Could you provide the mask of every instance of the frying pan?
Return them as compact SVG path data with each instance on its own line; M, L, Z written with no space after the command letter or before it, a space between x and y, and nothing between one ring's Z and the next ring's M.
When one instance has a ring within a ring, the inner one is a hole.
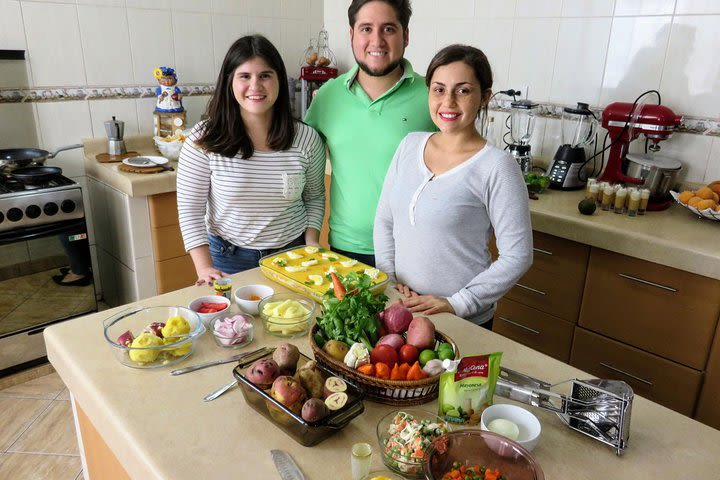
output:
M32 184L41 183L53 177L62 173L62 168L51 166L31 166L29 167L18 168L9 173L11 176L26 183Z
M0 170L12 170L29 165L32 163L41 165L49 158L53 158L59 153L66 150L81 148L83 144L73 144L59 147L56 151L51 153L45 150L33 148L22 148L4 149L0 150Z

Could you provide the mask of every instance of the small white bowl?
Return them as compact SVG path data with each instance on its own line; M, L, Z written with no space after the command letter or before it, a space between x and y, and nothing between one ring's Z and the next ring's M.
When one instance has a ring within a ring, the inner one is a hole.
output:
M214 295L208 295L206 296L199 297L190 302L188 308L193 311L199 316L206 328L210 329L212 320L221 316L230 316L230 311L231 301L224 296ZM227 307L217 312L209 313L202 313L198 311L203 303L215 303L217 304L222 303Z
M507 404L495 404L485 409L481 416L481 430L492 431L486 426L494 420L499 419L505 419L517 425L519 430L519 436L515 441L524 447L529 451L532 451L539 441L541 430L541 425L536 416L524 408L515 405Z
M239 308L245 312L254 315L258 315L258 306L261 300L266 297L275 293L272 287L260 284L254 285L247 285L237 288L234 293L235 301Z

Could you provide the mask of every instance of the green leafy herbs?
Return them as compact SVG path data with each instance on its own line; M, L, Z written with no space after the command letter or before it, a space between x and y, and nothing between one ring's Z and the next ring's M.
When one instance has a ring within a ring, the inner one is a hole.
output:
M332 339L341 341L349 345L360 341L370 350L378 339L378 332L380 325L378 314L383 310L388 299L384 294L376 295L371 292L372 278L364 273L351 272L340 279L348 294L340 301L332 290L328 290L323 297L323 315L316 321L319 328L315 338L316 344L321 345L326 341Z

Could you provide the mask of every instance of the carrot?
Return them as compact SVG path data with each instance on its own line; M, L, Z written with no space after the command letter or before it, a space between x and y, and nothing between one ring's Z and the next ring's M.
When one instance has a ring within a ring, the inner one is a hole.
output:
M407 380L407 376L410 369L410 365L407 363L403 363L398 366L402 380Z
M426 378L427 374L422 370L418 361L416 361L409 370L407 376L407 380L410 381L420 380Z
M407 375L403 376L399 366L396 362L390 372L390 380L405 380Z
M381 362L376 362L375 365L376 377L378 378L385 379L389 379L390 377L390 369L388 365Z
M500 473L499 469L495 468L497 469L492 470L488 469L485 472L484 480L498 480Z
M359 372L369 376L375 376L375 372L376 368L373 364L365 364L358 367L356 368Z
M334 294L339 300L343 300L346 294L346 289L338 277L335 272L331 272L330 275L332 280L333 286L333 290Z

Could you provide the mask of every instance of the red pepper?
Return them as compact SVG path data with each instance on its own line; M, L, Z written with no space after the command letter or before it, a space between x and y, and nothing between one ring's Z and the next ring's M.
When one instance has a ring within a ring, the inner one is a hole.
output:
M331 272L330 275L332 280L333 286L333 290L334 294L339 300L343 300L346 294L346 289L337 276L335 272Z

